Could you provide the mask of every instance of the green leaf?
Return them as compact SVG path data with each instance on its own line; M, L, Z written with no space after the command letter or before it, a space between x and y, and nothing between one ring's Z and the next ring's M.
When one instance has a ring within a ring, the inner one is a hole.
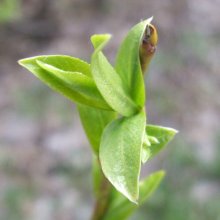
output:
M111 34L95 34L91 36L91 41L94 47L94 49L101 50L108 42L111 38Z
M111 109L107 103L105 101L101 95L95 84L94 80L90 77L79 72L65 71L61 69L59 69L51 65L46 63L39 60L36 60L37 64L43 69L53 74L60 79L64 81L68 84L74 89L78 92L88 97L92 100L97 103L96 106L99 106L104 109Z
M30 59L38 60L54 67L61 70L68 72L79 72L83 74L91 77L91 73L90 64L78 58L73 57L64 55L48 55L44 56L35 56L37 57L27 58ZM25 58L24 60L26 60Z
M83 105L77 105L80 117L82 123L88 139L92 147L93 151L97 154L99 151L100 142L103 131L107 124L108 124L115 118L117 114L115 112L111 111L107 111Z
M137 203L139 195L139 180L141 164L141 154L142 142L144 134L145 128L146 119L145 112L141 111L136 115L129 117L125 117L115 120L108 125L105 129L101 140L100 151L100 159L101 165L103 172L108 179L113 185L114 187L131 201Z
M67 56L38 56L25 59L19 61L19 64L26 68L42 81L46 84L51 88L73 101L87 105L105 109L111 109L107 103L104 100L96 89L95 85L92 81L89 64L85 63L85 62L75 58L71 58ZM85 91L87 87L90 93ZM75 72L80 70L83 72ZM75 78L75 84L73 82Z
M98 88L100 92L108 104L117 112L124 116L129 116L133 115L139 111L140 107L135 104L130 97L124 84L124 83L101 51L102 49L109 40L111 35L94 35L91 39L92 43L94 44L95 50L92 56L91 66L92 72L93 77Z
M142 21L136 25L131 29L126 37L122 43L119 49L116 60L116 70L117 72L120 76L123 82L129 89L129 95L131 96L132 100L134 100L137 105L143 107L145 103L145 89L143 75L141 68L139 52L140 48L140 45L142 41L143 35L145 31L147 25L151 22L152 18Z
M157 139L159 143L155 143L151 142L150 150L151 152L151 157L153 157L155 155L171 141L174 137L177 132L178 134L178 131L172 128L165 127L153 125L148 124L146 127L146 132L148 136L152 136L156 138Z
M140 182L140 198L139 200L140 204L143 204L152 194L158 187L160 183L164 177L165 176L165 172L163 171L159 171L155 172L150 175L144 180Z
M117 220L115 219L126 220L130 215L134 214L133 213L139 206L133 204L124 198L121 194L116 191L115 191L111 201L110 206L104 218L104 220ZM157 171L148 176L145 180L141 181L139 186L140 188L140 195L139 204L142 205L154 192L157 189L165 174L164 171Z

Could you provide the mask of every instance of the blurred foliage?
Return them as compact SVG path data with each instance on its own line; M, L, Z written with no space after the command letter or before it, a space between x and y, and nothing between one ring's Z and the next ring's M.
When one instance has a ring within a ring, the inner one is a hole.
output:
M17 16L19 12L18 11L20 5L20 1L18 0L1 0L0 5L0 23L8 22L9 21Z
M25 218L25 214L23 211L24 207L24 204L29 202L31 197L32 197L33 192L28 189L28 188L17 185L16 186L12 186L7 189L4 194L4 202L6 210L5 211L3 215L1 215L2 220L3 219L14 220L20 220Z

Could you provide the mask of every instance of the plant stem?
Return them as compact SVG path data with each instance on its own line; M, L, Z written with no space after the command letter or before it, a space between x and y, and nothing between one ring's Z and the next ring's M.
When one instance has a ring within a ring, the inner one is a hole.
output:
M106 178L102 172L102 179L100 185L98 194L95 205L91 220L103 220L103 218L109 206L110 197L111 189L112 191L112 186L108 180Z

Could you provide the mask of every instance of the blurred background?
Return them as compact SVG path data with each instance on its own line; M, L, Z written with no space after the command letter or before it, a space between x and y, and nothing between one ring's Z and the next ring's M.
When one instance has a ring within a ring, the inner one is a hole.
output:
M159 44L146 81L148 94L148 119L150 123L176 128L180 131L173 142L153 160L144 166L143 177L154 170L163 169L167 170L167 176L157 191L150 199L131 219L168 220L220 220L220 60L220 25L220 0L205 1L177 0L152 1L148 0L76 0L0 0L0 220L84 220L89 219L93 204L91 172L91 152L80 123L74 104L49 89L28 72L17 65L17 60L26 57L44 54L64 54L79 57L89 61L92 50L89 38L93 33L112 33L113 37L105 52L112 62L121 41L131 27L142 19L154 16L153 24L157 26L159 34Z

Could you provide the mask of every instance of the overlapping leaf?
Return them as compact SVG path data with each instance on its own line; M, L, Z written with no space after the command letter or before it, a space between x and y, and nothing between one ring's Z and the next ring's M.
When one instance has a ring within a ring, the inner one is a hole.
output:
M152 19L153 18L151 18L137 24L130 30L128 34L123 41L119 49L116 60L116 70L117 72L120 76L123 82L127 87L129 90L129 94L136 104L143 107L145 102L145 89L142 70L141 69L140 59L139 55L140 45L142 41L143 35L145 31L146 27L146 25L150 23Z
M41 80L50 87L55 90L62 94L71 100L76 102L95 107L109 110L111 109L105 101L99 92L92 78L91 79L90 65L85 62L78 59L66 56L38 56L30 58L21 60L20 59L19 63L30 71Z
M129 117L125 117L115 120L108 125L105 129L101 140L100 151L100 160L102 169L105 175L113 185L114 187L131 201L137 203L139 195L139 179L141 163L141 152L142 142L145 131L145 127L146 119L144 111L142 111L137 114L133 116Z
M87 136L90 143L95 153L97 154L99 151L100 142L102 133L107 124L111 122L116 116L116 113L112 111L107 111L100 109L95 108L83 105L77 105L80 116L80 118Z
M124 116L130 116L136 113L140 110L140 107L134 103L134 102L130 97L127 91L125 84L115 70L108 61L104 55L101 51L105 45L109 40L111 36L106 34L107 35L96 35L92 36L91 40L95 48L95 50L92 56L91 67L93 77L98 88L100 92L108 104L117 112Z

